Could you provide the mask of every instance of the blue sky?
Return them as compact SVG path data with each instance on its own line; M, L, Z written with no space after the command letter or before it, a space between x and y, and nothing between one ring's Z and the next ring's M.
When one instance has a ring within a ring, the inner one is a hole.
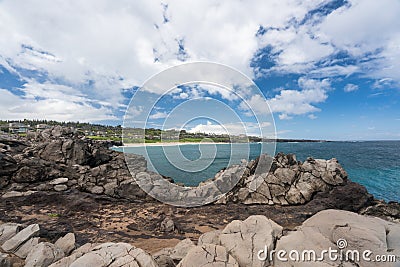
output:
M400 139L400 16L400 2L396 0L363 0L341 1L318 0L300 1L289 0L251 1L182 1L109 1L103 0L74 2L70 1L19 1L3 0L0 4L0 119L52 119L64 121L84 121L117 125L121 123L131 96L147 79L169 67L188 62L209 61L233 67L252 79L265 97L273 114L278 138L305 138L339 140L365 140ZM199 120L187 126L188 130L198 129L216 131L215 121ZM153 115L158 112L154 123L159 123L178 102L166 101ZM192 89L180 92L181 99L189 99ZM222 101L224 96L220 93L209 95ZM200 113L207 107L202 104L194 112Z

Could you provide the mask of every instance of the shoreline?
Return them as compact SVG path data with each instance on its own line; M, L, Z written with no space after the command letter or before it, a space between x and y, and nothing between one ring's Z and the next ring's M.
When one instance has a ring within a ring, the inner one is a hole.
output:
M115 146L113 147L121 148L128 147L126 148L133 147L137 147L156 146L170 146L189 145L204 145L223 144L250 144L248 143L237 143L219 142L159 142L155 143L136 143L124 144L121 146Z

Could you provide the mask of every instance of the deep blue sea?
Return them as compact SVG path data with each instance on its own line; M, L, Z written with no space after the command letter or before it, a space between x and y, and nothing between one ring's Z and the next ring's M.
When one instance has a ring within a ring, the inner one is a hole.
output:
M324 159L337 158L348 173L350 179L363 185L378 199L391 200L400 202L400 141L365 141L363 142L330 142L314 143L310 142L288 143L277 143L276 148L276 152L292 153L296 155L298 160L304 161L307 157L311 157ZM180 182L191 186L196 185L200 182L212 177L221 169L225 167L229 164L229 158L231 154L231 145L227 144L217 144L216 153L208 158L203 158L208 154L203 152L203 157L200 157L201 153L198 145L190 144L186 145L179 145L177 149L181 152L183 156L190 160L197 160L196 164L202 164L200 160L210 162L210 165L198 172L189 172L183 171L172 164L174 155L170 153L167 159L161 146L147 146L147 156L143 148L134 147L124 148L125 152L132 153L141 154L152 161L148 168L155 170L159 173L173 178L176 182ZM255 143L250 144L250 150L249 158L254 159L260 154L261 144ZM230 163L239 163L241 158L237 155ZM248 146L245 144L241 144L234 147L235 151L242 151L240 146ZM202 145L203 149L207 150L207 145ZM113 148L116 150L122 151L122 148ZM247 152L242 157L246 158Z

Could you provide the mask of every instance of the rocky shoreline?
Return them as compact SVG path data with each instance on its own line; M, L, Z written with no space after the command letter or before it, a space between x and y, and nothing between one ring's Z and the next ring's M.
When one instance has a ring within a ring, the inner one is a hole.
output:
M23 141L3 137L0 141L0 195L0 245L28 227L34 229L34 233L24 240L19 240L11 250L9 246L0 249L0 266L50 266L80 266L84 263L95 264L86 266L176 266L236 266L292 266L273 261L248 260L255 255L251 248L268 245L270 249L278 247L287 247L295 241L300 245L307 241L312 248L318 245L310 240L301 241L300 234L312 222L315 234L325 236L325 245L332 244L332 231L318 232L316 228L341 225L340 218L352 225L351 229L361 229L371 231L378 226L386 230L379 234L380 243L372 243L378 247L386 247L389 252L399 254L398 246L392 244L400 244L400 205L394 202L388 203L373 198L364 187L349 180L345 171L335 159L328 160L308 159L304 162L297 161L294 155L278 154L274 159L263 155L256 160L229 167L219 173L211 180L216 181L228 175L243 174L234 188L215 203L201 207L191 208L176 207L161 203L153 199L140 189L127 168L123 154L109 149L112 143L92 141L76 135L68 128L54 127L38 134L27 136ZM128 160L134 167L133 175L157 175L147 170L144 158L133 154ZM235 238L228 233L237 233L237 229L247 229L246 235L263 237L259 243L245 237L240 244L244 248L234 253ZM69 242L73 234L73 252L63 250L58 240L67 235ZM3 235L5 227L11 231L7 238ZM353 230L348 230L349 238L355 238ZM273 165L268 173L262 166ZM362 239L373 240L366 232ZM255 221L265 226L253 228ZM39 258L49 254L55 257L48 259ZM22 254L17 251L23 248L27 251ZM360 245L368 248L368 241ZM113 255L111 260L103 255ZM367 262L358 266L369 266ZM28 252L26 247L35 248ZM334 267L344 263L337 262Z

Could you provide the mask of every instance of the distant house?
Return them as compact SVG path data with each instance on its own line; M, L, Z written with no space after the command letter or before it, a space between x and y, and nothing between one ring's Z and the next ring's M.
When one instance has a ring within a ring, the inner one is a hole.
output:
M37 131L39 132L44 130L50 128L50 126L46 124L39 124L37 125L36 126L36 131Z
M9 123L9 132L12 133L17 133L15 134L23 133L27 133L30 128L30 125L26 125L22 123L16 122L14 123Z

